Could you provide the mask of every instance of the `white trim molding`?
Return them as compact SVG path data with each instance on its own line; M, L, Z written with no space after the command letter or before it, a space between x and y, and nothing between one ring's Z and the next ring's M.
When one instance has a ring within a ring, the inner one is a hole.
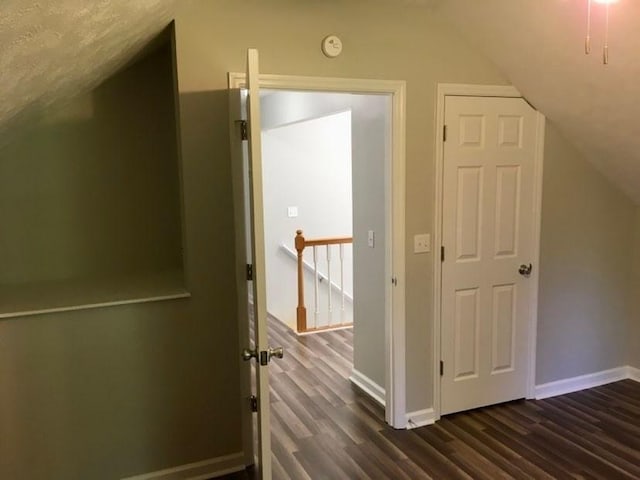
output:
M421 410L407 413L407 429L411 429L425 426L434 424L436 420L435 412L433 408L429 408Z
M445 96L501 97L514 98L523 98L520 92L513 86L452 84L438 84L436 93L435 132L435 186L433 238L434 265L433 298L433 334L432 338L433 364L433 407L435 420L440 419L441 403L441 378L437 373L439 363L441 359L441 287L442 265L438 258L442 244L442 224L443 220L442 209L444 157L444 146L442 134L445 123ZM529 309L531 318L529 323L528 344L529 367L527 373L527 398L533 398L535 387L535 367L538 295L539 255L539 247L542 195L542 172L544 149L545 116L538 112L536 120L537 138L535 157L536 165L534 175L534 217L532 262L534 269L531 277L532 289Z
M622 366L616 368L579 376L568 378L535 386L535 399L540 400L556 396L575 392L604 385L622 380L629 379L640 381L640 370L634 368L629 366Z
M240 452L224 456L157 471L124 478L121 480L204 480L221 476L241 471L245 469L244 460L244 453Z
M392 139L391 160L385 166L386 210L385 214L386 232L390 241L385 260L386 291L385 320L385 381L384 400L386 421L395 428L401 429L406 427L406 376L405 275L405 258L406 146L406 81L389 80L261 74L257 77L261 88L288 90L387 95L391 95L391 135ZM230 72L228 76L228 84L231 89L246 88L246 74Z
M367 376L354 368L349 379L352 383L382 406L385 407L385 400L386 394L385 389L372 380Z

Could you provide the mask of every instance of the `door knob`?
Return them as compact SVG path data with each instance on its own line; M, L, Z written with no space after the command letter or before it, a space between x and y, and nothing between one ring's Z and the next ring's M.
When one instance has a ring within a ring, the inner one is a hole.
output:
M269 361L272 357L276 357L277 358L282 359L284 355L284 351L283 347L278 347L274 348L269 348L268 353Z
M273 357L277 358L282 359L284 355L284 351L283 347L278 347L274 348L270 348L267 350L258 352L257 349L249 349L245 348L242 352L242 357L244 361L248 361L254 358L263 366L266 366Z
M242 352L242 358L244 361L248 361L254 358L258 359L257 349L252 349L244 348Z
M532 265L530 262L528 265L522 264L519 268L519 273L524 276L528 276L531 274L532 270Z

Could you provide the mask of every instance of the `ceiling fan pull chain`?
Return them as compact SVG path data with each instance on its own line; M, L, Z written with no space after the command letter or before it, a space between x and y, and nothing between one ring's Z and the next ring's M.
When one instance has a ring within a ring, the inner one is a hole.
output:
M586 27L585 48L585 54L589 54L591 49L590 46L590 42L591 20L591 0L588 0L587 11L587 23Z
M609 9L610 5L608 2L606 5L606 9L605 32L605 36L603 50L603 64L607 65L609 60L608 57L608 48L609 26Z

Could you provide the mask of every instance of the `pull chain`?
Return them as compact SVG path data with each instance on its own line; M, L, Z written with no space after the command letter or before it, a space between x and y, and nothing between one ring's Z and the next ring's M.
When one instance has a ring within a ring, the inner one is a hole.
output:
M588 0L587 11L586 37L585 38L585 54L587 55L589 54L591 49L590 45L591 21L591 12L592 0Z
M608 48L609 26L609 9L610 5L608 2L606 5L606 9L605 32L605 36L603 50L603 65L607 65L609 61Z

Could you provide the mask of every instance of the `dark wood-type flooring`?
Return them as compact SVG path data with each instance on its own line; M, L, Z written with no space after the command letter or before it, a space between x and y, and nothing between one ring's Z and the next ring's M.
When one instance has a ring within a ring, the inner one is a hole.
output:
M487 479L640 479L640 384L629 380L541 401L517 401L444 417L434 425L408 430L395 430L385 425L383 409L352 386L348 380L352 359L352 330L343 330L298 337L277 321L270 321L271 345L285 346L285 359L271 363L272 450L274 478L282 480L359 479ZM240 474L229 478L248 478Z

